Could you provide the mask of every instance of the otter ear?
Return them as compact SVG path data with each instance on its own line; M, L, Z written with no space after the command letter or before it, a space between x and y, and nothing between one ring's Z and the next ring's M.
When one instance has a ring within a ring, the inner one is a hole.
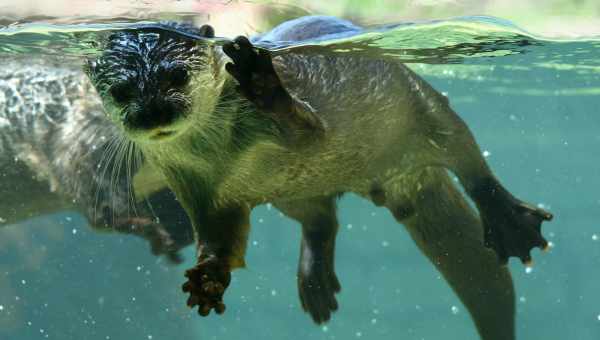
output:
M214 38L215 35L214 30L210 25L204 25L200 27L200 35L209 38Z

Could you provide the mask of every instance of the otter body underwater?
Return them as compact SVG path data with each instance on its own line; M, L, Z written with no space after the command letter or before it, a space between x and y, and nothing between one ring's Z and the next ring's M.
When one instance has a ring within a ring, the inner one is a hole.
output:
M267 201L302 224L301 258L298 273L299 292L303 307L319 322L326 321L337 307L335 294L340 288L334 269L334 248L337 229L336 200L344 192L353 192L389 209L398 221L406 225L414 240L446 278L470 311L483 339L514 339L514 298L509 273L501 264L512 255L529 262L529 249L548 245L540 233L540 224L552 215L515 199L493 176L465 123L451 110L447 99L401 63L344 54L321 54L299 47L277 56L255 50L248 40L240 37L222 48L182 37L176 33L140 30L112 34L102 55L88 64L87 72L103 100L108 115L142 151L147 160L159 169L191 218L197 243L198 264L188 271L184 290L190 293L189 306L199 305L199 313L206 316L213 308L219 313L224 311L222 297L233 269L243 267L251 209ZM343 20L327 17L308 17L287 22L253 42L258 45L272 41L295 41L360 32L361 28ZM453 183L445 169L453 171L479 210L479 220ZM183 25L174 27L211 38L215 35L208 25L198 29ZM483 244L495 249L500 261Z

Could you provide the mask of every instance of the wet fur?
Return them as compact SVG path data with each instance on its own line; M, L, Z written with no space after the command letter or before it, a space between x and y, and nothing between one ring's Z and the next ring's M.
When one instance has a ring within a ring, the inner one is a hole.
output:
M289 216L302 222L303 236L299 275L299 287L302 304L316 322L326 321L337 307L335 293L340 289L333 267L334 245L337 222L335 216L335 197L344 192L353 192L387 207L399 221L405 224L421 248L443 274L469 309L483 339L514 339L514 298L509 274L483 246L484 242L495 249L504 261L510 255L528 260L531 246L544 246L545 240L533 232L522 238L512 238L512 226L535 230L550 214L525 205L510 195L492 175L464 122L452 111L447 100L418 76L401 64L346 55L311 54L310 48L273 57L273 66L293 98L306 98L329 127L322 136L290 145L278 120L256 109L257 105L236 93L234 81L222 69L227 60L219 48L210 48L204 51L209 68L198 71L203 81L186 89L194 108L175 137L152 143L148 136L152 131L130 135L150 162L160 170L188 213L194 227L198 251L198 265L188 271L184 290L190 293L187 305L198 306L200 314L205 315L213 309L221 314L224 310L222 296L230 281L230 271L243 265L251 209L260 203L271 202ZM307 39L336 31L323 28L328 20L335 27L347 27L334 18L310 17L298 20L279 33L292 41L296 33ZM483 225L452 184L446 171L431 167L445 167L455 172L468 193L474 200L484 220ZM111 97L98 85L112 121L122 126L122 109L111 109ZM112 58L114 62L103 64L113 72L138 67L123 59ZM89 73L95 84L108 84L115 80L99 76L102 72L92 67ZM149 68L166 60L142 57L143 65ZM320 23L314 35L306 34L315 20ZM181 38L165 32L164 40ZM504 244L493 239L503 232ZM114 48L106 51L107 56L118 54Z

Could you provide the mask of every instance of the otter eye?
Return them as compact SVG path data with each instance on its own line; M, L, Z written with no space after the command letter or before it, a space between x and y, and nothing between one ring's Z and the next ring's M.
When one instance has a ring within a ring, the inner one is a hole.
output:
M110 90L110 94L116 103L123 104L127 102L133 98L133 94L130 86L126 83L118 83L111 86L109 92Z
M189 73L187 69L183 66L179 66L172 69L169 74L170 80L171 85L175 87L180 87L184 86L188 83L189 79Z

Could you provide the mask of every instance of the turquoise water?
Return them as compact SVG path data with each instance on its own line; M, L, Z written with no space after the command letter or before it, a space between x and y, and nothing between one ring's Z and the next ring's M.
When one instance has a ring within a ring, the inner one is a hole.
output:
M201 318L185 306L185 296L180 290L184 270L193 265L193 249L185 249L186 262L175 267L151 255L146 242L129 236L94 233L80 215L63 211L0 229L0 339L8 339L262 339L478 339L475 329L464 307L430 263L422 256L402 226L397 224L387 211L350 195L343 198L339 206L341 228L337 245L336 269L343 288L338 298L340 309L326 326L315 326L298 304L295 276L300 238L299 226L265 205L254 210L246 269L237 271L224 299L228 308L224 315ZM543 226L543 233L553 245L548 253L533 251L535 266L529 271L515 259L509 263L517 291L517 339L600 339L600 193L600 162L596 153L600 148L600 120L597 116L600 99L600 41L591 39L562 41L543 39L491 18L470 18L404 26L347 40L320 43L341 53L367 53L412 62L410 66L450 98L453 107L469 125L494 172L517 197L547 207L556 218ZM1 58L26 54L65 53L76 57L95 53L97 35L112 27L67 27L34 25L0 31ZM49 27L59 31L49 34Z

